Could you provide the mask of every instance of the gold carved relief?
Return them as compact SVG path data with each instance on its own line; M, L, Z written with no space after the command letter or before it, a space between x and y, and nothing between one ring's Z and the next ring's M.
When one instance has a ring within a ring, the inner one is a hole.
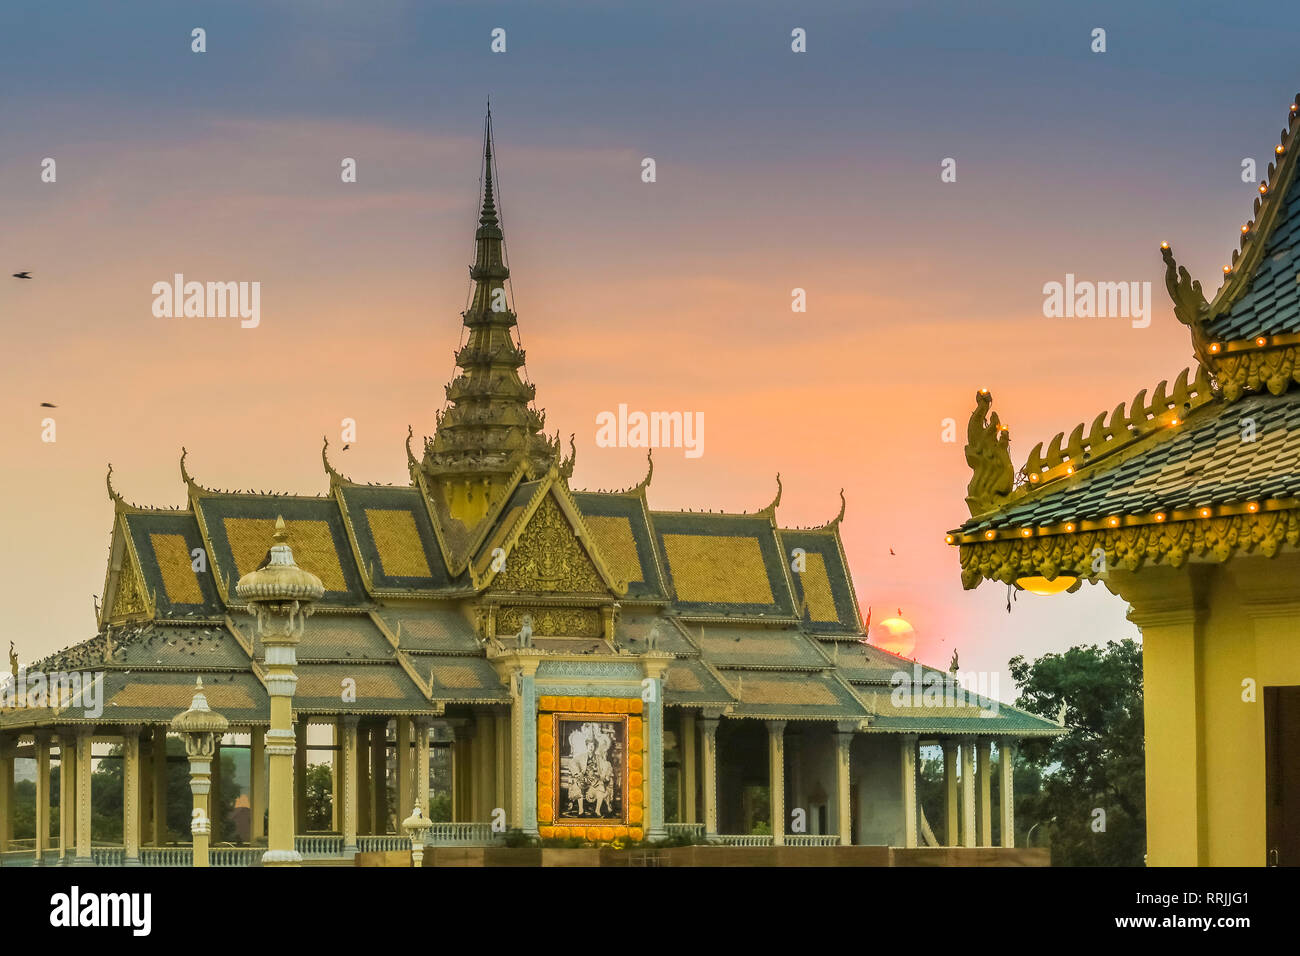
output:
M603 592L607 590L593 563L577 539L571 526L553 499L548 495L537 509L505 562L505 566L494 581L495 587L506 590L542 592ZM503 633L509 629L502 625L498 631Z
M532 617L532 635L539 637L600 637L604 633L599 611L591 608L534 608L502 607L497 614L497 634L506 635L516 634L521 630L524 614Z

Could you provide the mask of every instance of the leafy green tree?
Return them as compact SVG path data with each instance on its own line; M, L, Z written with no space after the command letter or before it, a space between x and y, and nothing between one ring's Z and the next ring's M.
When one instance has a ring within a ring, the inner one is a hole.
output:
M36 792L35 780L17 780L14 786L13 833L15 839L33 839L35 835L35 814Z
M446 822L451 821L451 798L449 794L441 792L432 792L430 798L429 819L434 822Z
M1142 866L1145 853L1145 803L1142 650L1136 642L1128 639L1099 646L1076 646L1061 654L1048 654L1031 663L1019 655L1010 661L1010 672L1020 689L1017 707L1056 721L1064 705L1067 734L1051 738L1027 738L1020 743L1021 766L1028 772L1017 780L1017 816L1023 825L1039 824L1034 845L1050 844L1055 865L1090 866ZM1021 785L1036 772L1042 777L1038 792Z
M322 763L308 765L305 782L306 790L306 831L330 831L333 826L333 776L331 764Z
M123 763L121 746L113 746L105 758L98 758L98 765L92 775L92 837L94 841L117 844L123 842ZM169 737L167 743L167 817L168 840L189 843L192 809L189 769L182 739ZM232 813L241 789L236 784L236 766L232 755L228 750L221 753L222 792L219 806L212 808L214 818L220 813L221 826L219 831L221 842L232 842L238 838Z

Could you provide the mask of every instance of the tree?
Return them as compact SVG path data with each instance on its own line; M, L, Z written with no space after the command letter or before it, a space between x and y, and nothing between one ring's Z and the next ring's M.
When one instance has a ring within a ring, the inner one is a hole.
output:
M331 766L327 763L309 764L307 769L305 782L306 794L306 819L304 831L330 831L333 827L333 775Z
M1040 823L1034 843L1050 843L1055 865L1094 866L1143 865L1145 852L1145 796L1142 679L1142 647L1128 639L1101 646L1077 646L1061 654L1048 654L1029 664L1021 655L1009 661L1010 673L1021 690L1016 706L1055 721L1064 709L1068 734L1050 738L1025 738L1020 747L1022 765L1030 774L1041 773L1041 789L1036 793L1018 787L1016 816L1026 824Z
M105 757L97 758L98 764L92 775L91 795L92 807L92 836L94 841L115 844L123 842L123 767L122 746L114 745ZM183 740L171 736L167 742L167 809L166 820L169 840L185 843L191 840L192 793L190 787L190 771ZM236 782L236 766L230 750L221 752L221 805L211 807L212 817L220 819L220 839L222 843L237 840L233 812L240 790Z

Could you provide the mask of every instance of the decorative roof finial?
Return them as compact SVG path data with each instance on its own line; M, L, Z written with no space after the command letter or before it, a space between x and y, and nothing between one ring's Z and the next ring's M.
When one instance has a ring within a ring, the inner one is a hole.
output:
M322 460L325 469L331 481L331 489L336 482L345 483L349 483L349 480L335 469L334 469L329 460L327 455L328 443L328 437L323 435Z
M1192 337L1194 352L1203 368L1211 369L1215 367L1212 363L1204 324L1210 317L1210 306L1203 293L1200 282L1192 279L1186 267L1178 266L1168 242L1161 245L1162 258L1166 265L1165 281L1168 292L1173 302L1175 314L1179 321L1188 327Z
M992 396L988 390L980 390L976 395L976 408L972 411L968 424L968 442L964 449L967 462L972 470L966 502L973 517L992 510L1013 491L1015 470L1010 457L1008 428L1002 425L996 412L991 412Z
M120 494L116 492L112 482L113 465L109 462L106 478L107 489L111 500L118 506L124 506L126 503Z
M764 515L775 516L776 509L780 503L782 495L782 481L778 472L776 478L777 489L775 497L768 505L758 511L757 514Z
M498 219L495 207L493 189L492 131L490 107L490 102L485 120L484 147L484 187L480 221L480 226L494 226L498 224Z

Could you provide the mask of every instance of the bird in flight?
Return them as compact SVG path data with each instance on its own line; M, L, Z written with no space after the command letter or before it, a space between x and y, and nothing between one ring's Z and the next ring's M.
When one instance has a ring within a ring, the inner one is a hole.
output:
M47 402L40 403L40 407L47 408L57 408L57 405Z
M12 274L13 277L23 279L31 279L32 275L27 271L23 271L21 272Z
M342 450L345 451L350 449L350 444L345 444Z

